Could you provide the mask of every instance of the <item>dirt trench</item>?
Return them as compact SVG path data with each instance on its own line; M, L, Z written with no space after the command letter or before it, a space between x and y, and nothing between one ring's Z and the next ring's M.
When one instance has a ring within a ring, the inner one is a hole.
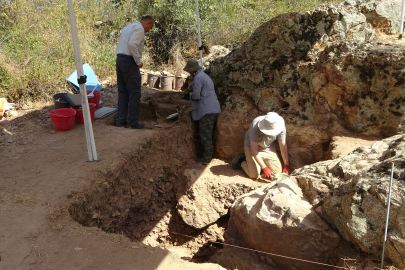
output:
M194 122L190 119L189 112L182 104L166 102L160 102L155 99L143 104L141 110L144 120L152 120L161 123L160 115L167 115L176 111L180 111L179 120L166 126L164 131L145 141L137 151L123 156L116 166L99 173L88 188L80 192L74 192L69 196L74 201L70 204L69 213L73 219L84 226L98 227L107 232L125 235L132 240L140 240L146 244L174 250L182 255L183 259L195 262L205 262L213 255L219 246L214 246L206 240L222 242L228 217L223 217L215 224L201 230L194 229L183 222L177 211L176 206L178 199L186 193L187 180L183 173L185 169L195 168L200 170L204 167L194 162L198 148ZM174 234L178 233L195 237L194 239Z

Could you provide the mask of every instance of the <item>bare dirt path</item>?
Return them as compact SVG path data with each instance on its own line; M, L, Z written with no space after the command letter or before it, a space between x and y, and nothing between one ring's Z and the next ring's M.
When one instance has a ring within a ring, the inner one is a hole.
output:
M98 155L102 158L100 162L87 163L87 151L83 126L76 125L72 131L52 133L48 128L38 132L32 143L31 152L27 152L17 159L8 159L0 165L0 269L146 269L221 269L218 265L208 264L194 264L181 260L179 256L165 249L151 247L139 242L132 242L123 236L106 233L97 228L82 226L70 218L67 209L72 192L86 186L92 178L115 164L120 156L137 148L147 138L159 133L163 129L130 130L109 125L97 120L93 125Z

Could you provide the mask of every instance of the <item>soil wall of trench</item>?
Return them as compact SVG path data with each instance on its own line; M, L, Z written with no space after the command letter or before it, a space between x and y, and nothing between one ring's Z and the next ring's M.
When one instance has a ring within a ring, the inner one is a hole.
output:
M118 165L101 173L86 190L71 195L74 200L69 207L69 212L72 218L84 226L96 226L107 232L122 234L133 240L137 240L149 245L165 248L176 246L181 246L185 252L184 257L196 262L205 261L214 253L215 249L205 240L218 241L223 241L223 236L227 222L227 217L222 218L214 224L203 229L197 230L187 225L179 215L176 207L178 199L186 193L189 181L184 174L186 168L200 168L194 161L198 147L195 136L196 126L189 115L189 110L180 114L179 121L141 144L137 150L123 155ZM154 103L150 101L148 105L142 104L143 115L151 118L155 117ZM196 238L192 239L177 235L172 232L179 232Z

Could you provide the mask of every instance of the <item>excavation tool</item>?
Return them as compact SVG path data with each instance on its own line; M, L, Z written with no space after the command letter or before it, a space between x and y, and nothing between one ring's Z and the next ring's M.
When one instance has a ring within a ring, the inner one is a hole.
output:
M82 106L85 131L89 161L90 162L99 161L96 150L92 125L88 101L86 93L86 87L85 85L87 81L86 77L84 74L81 53L79 43L77 25L74 10L73 4L72 0L67 0L69 13L70 24L73 44L75 56L76 67L81 98L82 98Z
M384 262L385 250L386 244L388 231L389 219L390 209L391 201L392 187L393 179L394 167L394 163L392 163L391 175L390 180L389 193L387 205L387 211L386 222L384 240L383 246L382 257L381 268L379 269L384 269L383 264L384 266Z
M285 173L275 173L277 174L273 174L273 178L274 177L277 179L282 179L288 177L289 175Z
M179 115L179 113L176 113L172 114L165 118L168 120L177 120Z
M203 47L202 49L201 35L200 26L199 9L198 4L198 0L195 0L196 6L197 25L198 29L198 37L199 47L200 57L201 67L203 71L203 66L202 51Z
M401 17L400 32L399 39L403 39L402 38L404 27L404 23L405 7L405 0L403 0L402 8Z

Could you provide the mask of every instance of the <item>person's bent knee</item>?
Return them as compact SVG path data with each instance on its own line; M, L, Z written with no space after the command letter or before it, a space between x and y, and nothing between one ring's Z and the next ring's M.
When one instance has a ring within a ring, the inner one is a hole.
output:
M248 176L250 178L255 179L259 177L259 172L258 174L257 170L251 171L248 170L247 161L245 161L241 163L241 166L243 170Z

